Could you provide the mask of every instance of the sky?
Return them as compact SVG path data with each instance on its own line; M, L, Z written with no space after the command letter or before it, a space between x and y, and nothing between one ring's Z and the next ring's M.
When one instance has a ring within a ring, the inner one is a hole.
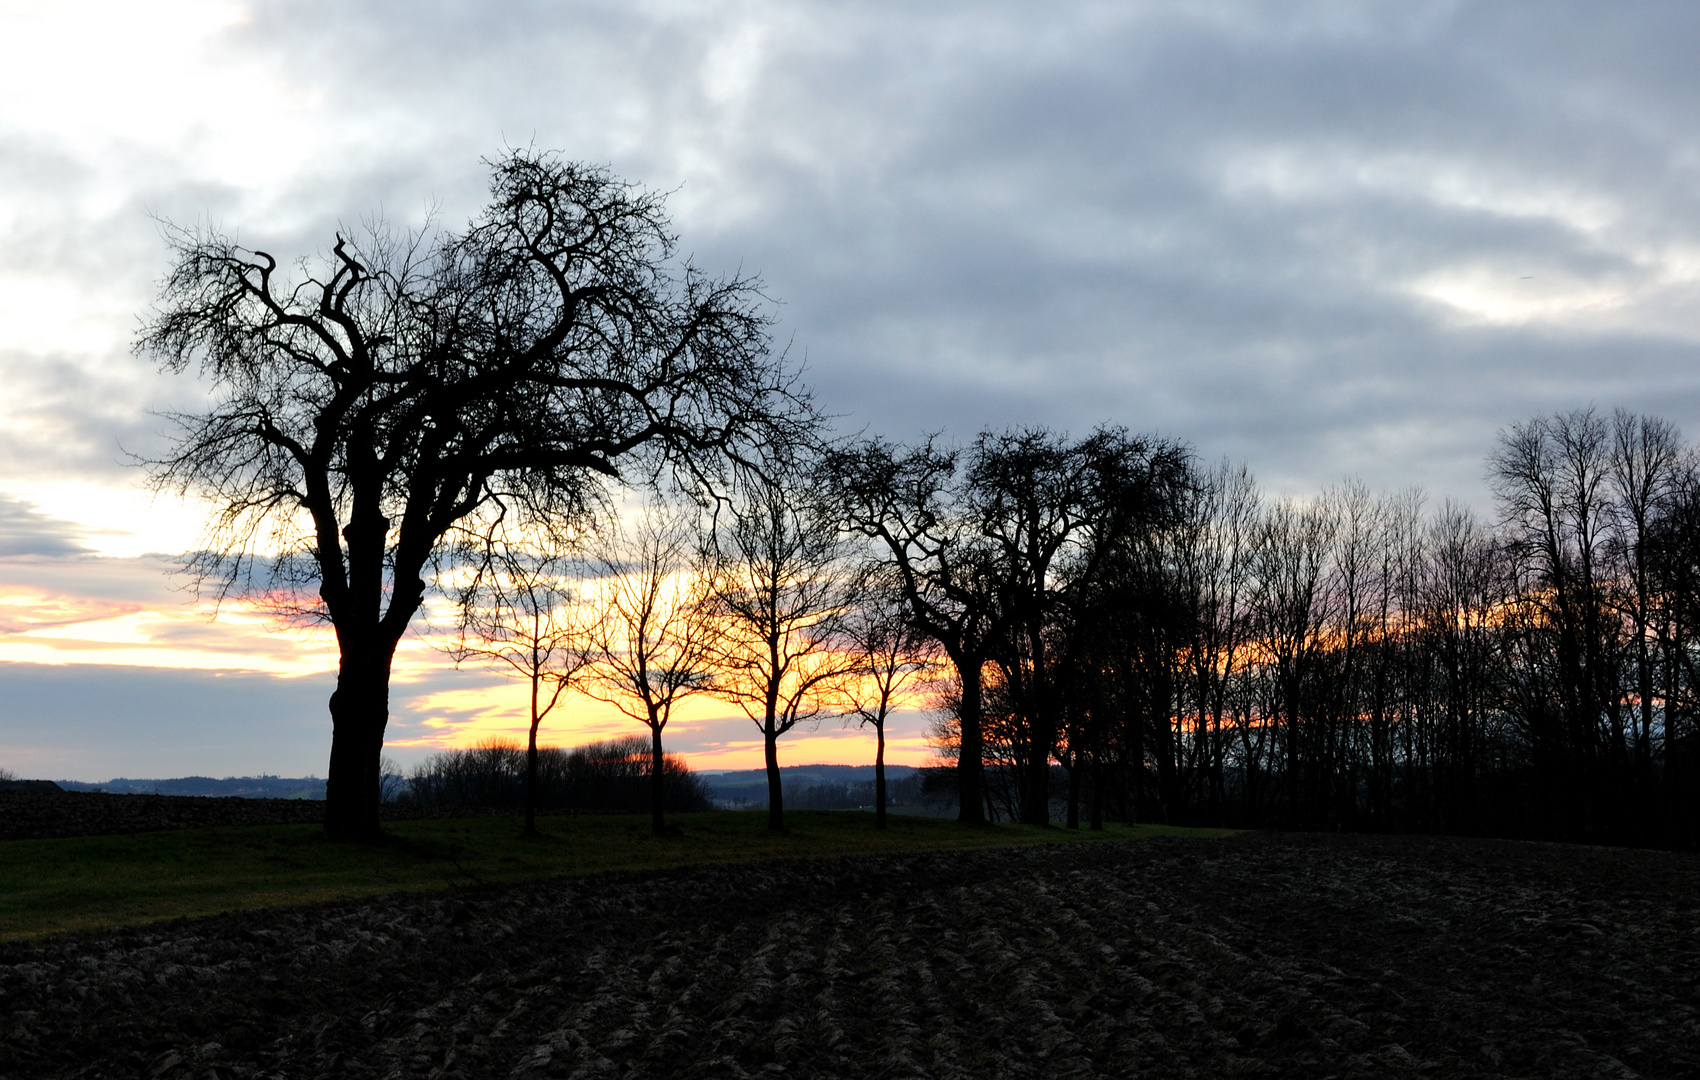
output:
M1347 478L1459 500L1492 514L1481 467L1499 429L1534 414L1590 406L1651 412L1700 434L1700 7L1678 4L1460 3L807 3L95 2L0 0L0 769L52 778L324 773L334 650L322 635L281 630L237 606L214 613L170 574L171 557L194 546L204 508L150 493L132 460L165 446L161 413L205 400L195 377L165 375L129 347L167 263L160 222L208 223L282 256L322 254L340 224L465 222L486 195L486 159L512 146L555 150L665 192L683 251L709 271L760 273L786 345L840 429L904 437L1040 424L1080 434L1106 421L1186 440L1204 457L1246 461L1268 491L1301 497ZM398 762L519 728L521 689L484 670L457 670L421 637L398 660L389 743ZM670 744L703 768L756 767L761 751L747 718L704 704L670 730ZM830 723L781 744L787 763L871 761L871 737ZM641 729L577 700L552 731L562 744ZM897 723L892 760L924 760L924 714Z

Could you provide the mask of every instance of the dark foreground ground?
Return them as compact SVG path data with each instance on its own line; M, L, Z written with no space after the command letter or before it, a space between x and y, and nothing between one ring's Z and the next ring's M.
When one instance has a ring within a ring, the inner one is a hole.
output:
M324 802L315 800L235 797L213 797L125 793L0 790L0 840L124 834L161 830L223 826L324 824ZM380 808L385 821L488 813L454 808L421 807L391 803Z
M219 798L91 792L0 791L0 840L122 834L146 831L213 826L324 823L324 803L302 800Z
M1390 838L1249 836L1223 841L1162 841L699 870L418 896L275 914L222 917L106 936L0 947L0 1077L619 1077L1516 1076L1521 1077L1700 1076L1700 859L1666 854L1511 843Z

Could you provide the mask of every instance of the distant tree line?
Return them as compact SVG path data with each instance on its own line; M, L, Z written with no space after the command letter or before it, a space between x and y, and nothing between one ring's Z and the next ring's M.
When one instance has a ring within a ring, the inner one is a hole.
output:
M870 779L822 782L801 786L786 796L787 805L793 809L806 810L874 810L878 804L877 781ZM887 782L886 807L914 808L930 805L923 788L925 775L921 769ZM935 798L931 804L942 802Z

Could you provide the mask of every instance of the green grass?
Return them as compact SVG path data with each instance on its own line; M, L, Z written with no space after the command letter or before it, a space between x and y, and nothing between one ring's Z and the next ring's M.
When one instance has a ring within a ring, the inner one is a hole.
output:
M135 925L177 917L294 906L405 891L428 891L460 885L775 859L1126 840L1162 835L1223 836L1229 831L1155 826L1109 826L1101 833L1011 825L969 830L939 819L892 815L885 833L873 831L871 814L796 811L787 815L788 832L775 836L765 829L765 812L718 812L674 816L682 834L663 838L650 835L647 818L628 816L543 817L538 838L525 839L515 818L469 818L389 823L385 842L371 847L330 843L316 825L209 828L114 836L0 842L0 941Z

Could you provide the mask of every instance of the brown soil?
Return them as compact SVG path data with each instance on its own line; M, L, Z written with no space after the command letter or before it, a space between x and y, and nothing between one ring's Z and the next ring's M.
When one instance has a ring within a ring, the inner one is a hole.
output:
M29 791L0 791L0 840L118 834L203 826L324 823L324 803L319 801L228 797L217 798L95 792Z
M780 864L596 879L408 897L284 913L220 917L112 935L0 947L0 1076L807 1077L1700 1076L1700 858L1660 853L1486 841L1255 835L1217 842L1175 841Z
M85 792L0 790L0 840L123 834L173 829L224 826L323 824L325 802L316 800L185 796ZM381 806L380 815L384 821L502 814L505 810L453 807L428 807L391 803Z

